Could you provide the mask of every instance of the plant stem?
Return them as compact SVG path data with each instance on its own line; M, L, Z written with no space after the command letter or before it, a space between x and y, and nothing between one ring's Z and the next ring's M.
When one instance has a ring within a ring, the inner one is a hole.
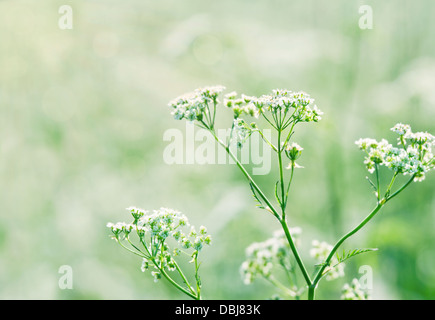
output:
M295 245L287 224L286 217L286 202L287 204L284 182L283 170L282 161L282 153L284 146L281 146L281 132L279 129L278 134L278 151L279 149L278 155L280 176L281 192L282 193L281 200L282 217L280 220L281 225L284 231L289 244L292 251L294 255L298 265L300 268L304 278L308 286L311 286L312 282L305 266L301 258ZM290 179L289 186L291 182ZM293 170L292 175L293 177Z
M316 286L321 279L323 275L323 273L326 267L328 267L335 253L338 249L343 243L345 241L350 237L355 234L367 224L379 211L383 206L382 201L381 202L380 201L374 210L356 227L345 235L337 242L333 248L322 266L317 273L312 285Z
M284 206L287 206L288 196L291 185L293 179L295 166L295 162L293 161L292 160L291 167L291 174L287 188L285 200L284 204L286 205Z
M279 215L268 199L261 190L256 183L243 166L238 159L232 152L228 146L217 137L214 131L210 130L216 141L223 147L224 147L227 152L230 156L236 163L239 168L252 185L255 190L260 196L266 204L274 216L278 219L280 219Z
M365 226L380 210L385 204L400 193L407 187L411 184L415 177L414 174L409 181L405 184L395 193L391 197L389 194L396 178L398 174L397 175L397 171L394 175L386 192L384 199L379 201L377 205L373 210L359 225L349 232L338 241L330 253L322 266L317 273L313 282L313 286L317 286L318 282L320 281L323 275L325 268L329 266L332 259L334 255L338 249L343 243L345 241L350 237L355 234ZM315 291L315 287L311 290ZM314 298L314 292L312 296ZM310 298L310 292L309 295Z
M400 193L407 187L412 183L415 178L416 175L413 175L410 180L397 191L392 195L387 197L386 201L388 201L395 197Z
M302 260L301 259L292 237L289 230L287 223L285 220L280 220L281 224L294 256L299 267L308 286L312 284L310 277Z
M195 294L195 292L188 281L186 277L179 266L177 262L174 259L174 264L178 272L186 285L192 294Z
M280 177L281 193L281 203L282 215L282 219L285 220L285 193L284 178L283 173L282 156L283 146L281 146L281 130L279 130L278 133L278 152L279 172Z
M155 265L168 281L173 285L179 290L192 298L196 300L199 300L199 298L197 295L193 294L182 287L169 276L164 269L158 267L158 265L155 261L155 259L152 259L152 260Z
M288 288L280 282L277 280L272 276L268 277L266 279L279 289L288 295L292 297L294 297L298 294L296 292Z
M264 194L243 166L235 155L231 152L230 148L225 145L216 135L211 129L210 131L218 143L225 148L225 149L230 156L232 158L256 191L267 205L270 211L278 220L281 224L283 228L290 246L293 254L308 286L310 286L312 283L307 271L302 261L294 243L291 235L288 228L286 221L281 219L278 213Z
M388 198L390 193L397 176L398 176L398 172L396 171L393 176L391 181L386 192L385 197L387 200Z
M316 286L314 285L312 285L308 287L308 300L315 300L315 296Z
M375 165L375 167L377 183L376 189L377 189L377 200L378 202L382 199L379 198L381 197L380 192L380 181L379 170L379 166L376 162Z
M149 257L146 256L142 254L141 250L140 253L132 250L129 248L123 245L120 239L117 239L118 244L125 249L130 252L140 257L148 259Z

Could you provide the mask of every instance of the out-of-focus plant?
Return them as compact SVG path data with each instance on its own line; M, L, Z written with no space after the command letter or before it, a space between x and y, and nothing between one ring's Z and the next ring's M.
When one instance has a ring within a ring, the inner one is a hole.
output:
M239 96L234 91L222 97L225 88L221 85L201 88L177 98L169 103L174 118L178 120L185 119L208 131L226 151L246 178L259 208L265 210L277 220L281 227L271 239L250 245L246 251L247 260L241 265L241 271L244 282L248 284L260 277L265 279L278 288L285 297L299 299L306 290L309 301L315 299L316 289L322 279L331 280L344 276L344 262L354 256L373 251L378 249L354 249L337 254L338 250L346 240L359 231L390 201L401 193L414 181L422 181L435 164L432 148L435 143L435 137L427 133L413 133L409 125L398 124L391 129L399 135L397 146L391 145L384 139L379 142L373 139L361 139L355 143L366 153L365 164L370 174L375 174L375 179L367 178L375 193L376 205L372 212L354 228L332 245L314 240L310 254L317 262L312 275L307 269L298 249L300 229L296 227L290 228L288 224L288 201L291 194L293 178L296 171L302 167L298 163L304 149L291 139L298 125L319 122L323 114L314 103L314 99L304 92L294 92L287 90L273 90L271 94L258 97L243 95ZM240 147L254 134L259 134L263 141L275 152L278 177L274 187L274 205L230 147L235 143ZM173 282L164 270L167 266L166 261L172 269L180 270L169 255L164 242L154 241L144 247L148 250L140 253L147 260L153 262L158 272ZM233 117L229 135L224 142L216 133L216 114L220 104L232 111ZM344 287L342 297L346 299L369 298L354 282ZM263 119L262 124L276 132L276 141L272 141L265 136L264 131L254 119ZM386 184L381 179L380 171L382 167L392 170L391 178ZM196 294L186 280L188 288L176 287L192 297L199 298L199 286ZM282 283L274 274L282 269L287 276L287 284ZM409 176L408 180L395 189L399 175ZM111 226L117 240L121 243L117 233L119 228ZM153 251L153 243L161 243L160 250ZM303 279L303 285L298 284L297 279L301 275ZM125 237L129 242L129 232L123 231ZM197 247L192 256L196 259L198 251ZM172 235L173 230L169 228L168 235ZM137 224L133 223L133 229L138 229Z
M109 222L106 227L110 228L113 234L112 238L125 249L143 259L141 270L144 272L150 269L155 282L163 278L167 279L173 286L190 297L197 300L201 299L201 280L199 274L199 265L198 256L203 246L211 244L211 237L207 233L207 229L202 225L198 231L194 226L190 226L187 217L183 214L172 209L164 208L150 212L134 207L126 208L132 214L133 219L132 223L119 222L114 224ZM181 268L177 260L183 255L189 257L190 261L194 267L194 274L195 286L191 285L185 273ZM182 280L184 284L177 282L171 274L176 273ZM137 239L136 243L132 240L133 236ZM190 227L188 231L183 229Z

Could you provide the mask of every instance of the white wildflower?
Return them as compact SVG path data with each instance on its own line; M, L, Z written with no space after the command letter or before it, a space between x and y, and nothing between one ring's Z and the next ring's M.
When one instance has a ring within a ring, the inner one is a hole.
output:
M427 132L423 132L413 133L409 125L399 123L390 130L400 135L398 142L398 146L394 147L384 139L380 143L373 139L361 139L356 142L360 149L366 152L366 155L364 163L371 174L375 171L376 165L380 166L384 166L398 173L405 175L415 175L415 181L423 181L426 173L435 167L434 158L432 148L435 142L435 137Z
M181 252L180 248L187 249L193 248L196 257L199 251L203 249L204 245L211 245L211 237L207 233L207 228L202 225L198 234L192 225L187 237L183 229L190 226L187 217L180 212L169 208L161 208L150 212L134 207L130 207L126 209L133 215L134 222L130 224L124 222L112 223L108 223L107 227L111 229L115 239L119 242L127 239L132 246L137 251L138 247L132 244L130 237L134 230L140 241L140 247L144 247L142 252L138 251L138 254L147 256L142 260L141 270L144 272L149 269L151 261L155 270L152 274L156 282L161 278L161 270L165 270L172 271L176 269L176 263L173 257L178 256ZM170 238L173 239L179 248L171 249L166 240ZM213 94L210 90L208 94Z
M260 276L268 278L272 275L273 268L275 264L281 263L289 257L290 253L290 247L286 238L286 236L282 229L273 233L273 237L265 241L251 244L246 250L246 255L247 259L242 264L240 269L244 283L249 284L253 282L256 278ZM301 228L293 228L289 231L294 239L296 245L299 245L299 236L301 232Z
M343 286L341 298L343 300L369 300L370 298L369 294L363 290L362 289L358 279L353 279L351 283L352 284L347 284L347 283Z
M320 242L317 240L312 241L312 248L310 251L310 255L317 260L318 263L324 263L332 250L333 246L325 242ZM331 281L344 276L344 272L345 264L343 263L338 263L337 257L333 257L329 263L329 266L325 269L325 273L327 272L326 276L326 280Z

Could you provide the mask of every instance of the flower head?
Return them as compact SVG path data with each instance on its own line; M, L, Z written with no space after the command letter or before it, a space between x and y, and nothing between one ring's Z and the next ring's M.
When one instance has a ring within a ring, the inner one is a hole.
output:
M253 282L255 278L261 276L267 278L271 276L274 265L286 262L290 255L290 247L282 230L274 232L273 237L263 242L257 242L250 245L246 250L246 256L247 258L243 263L240 270L245 284L249 284ZM299 245L299 236L301 233L301 228L292 228L290 232L294 238L296 245Z
M427 132L421 132L413 133L410 125L399 123L394 126L391 130L399 135L397 146L393 146L384 139L379 142L374 139L367 138L355 141L359 148L367 154L364 162L369 172L374 173L376 166L384 166L399 174L415 176L415 181L421 181L425 179L425 174L435 167L434 162L434 157L432 149L435 142L435 137Z
M225 87L219 85L217 86L211 86L199 88L192 92L184 94L169 102L169 106L173 109L172 114L176 120L186 119L190 121L194 121L196 120L201 121L205 118L205 114L209 112L209 104L217 105L219 96L225 89Z
M144 257L141 268L143 272L149 269L152 264L154 267L153 276L156 282L161 278L161 270L165 270L172 271L176 269L176 264L174 258L179 255L182 249L193 249L195 258L205 245L211 245L211 238L204 226L200 227L199 232L192 226L190 226L187 217L179 211L168 208L161 208L150 212L134 207L126 208L132 215L134 219L133 223L129 224L124 222L112 223L108 223L106 227L110 228L113 234L113 238L119 242L126 240L137 250L137 254ZM130 239L135 232L144 251L138 251L138 246L133 246ZM172 250L169 244L179 246ZM185 232L186 227L190 227L190 232Z
M346 283L343 287L342 292L341 299L344 300L369 300L370 298L369 294L363 290L358 280L359 279L353 279L351 283L349 284Z

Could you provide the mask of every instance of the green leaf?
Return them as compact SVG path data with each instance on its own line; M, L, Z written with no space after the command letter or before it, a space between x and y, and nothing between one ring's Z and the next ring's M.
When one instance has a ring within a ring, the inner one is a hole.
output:
M373 187L374 191L377 191L377 187L375 185L371 180L369 177L366 177L367 180L372 187Z
M335 264L334 267L343 262L353 257L364 253L378 251L378 249L376 248L368 248L364 249L355 249L350 251L346 253L347 252L343 250L343 255L341 256L340 257L337 253L337 257L338 263Z
M337 266L347 260L355 256L365 253L369 252L378 251L378 249L376 248L369 248L365 249L355 249L348 252L347 253L344 249L341 257L337 252L336 255L337 263L336 263L330 268L333 268ZM327 263L323 262L315 265L315 267L321 267L325 265Z
M275 195L276 199L280 206L282 206L282 204L278 194L278 187L279 181L277 181L275 187Z
M261 209L265 209L265 208L262 203L261 201L256 194L255 190L251 182L250 183L250 187L254 198L257 202L257 207Z

